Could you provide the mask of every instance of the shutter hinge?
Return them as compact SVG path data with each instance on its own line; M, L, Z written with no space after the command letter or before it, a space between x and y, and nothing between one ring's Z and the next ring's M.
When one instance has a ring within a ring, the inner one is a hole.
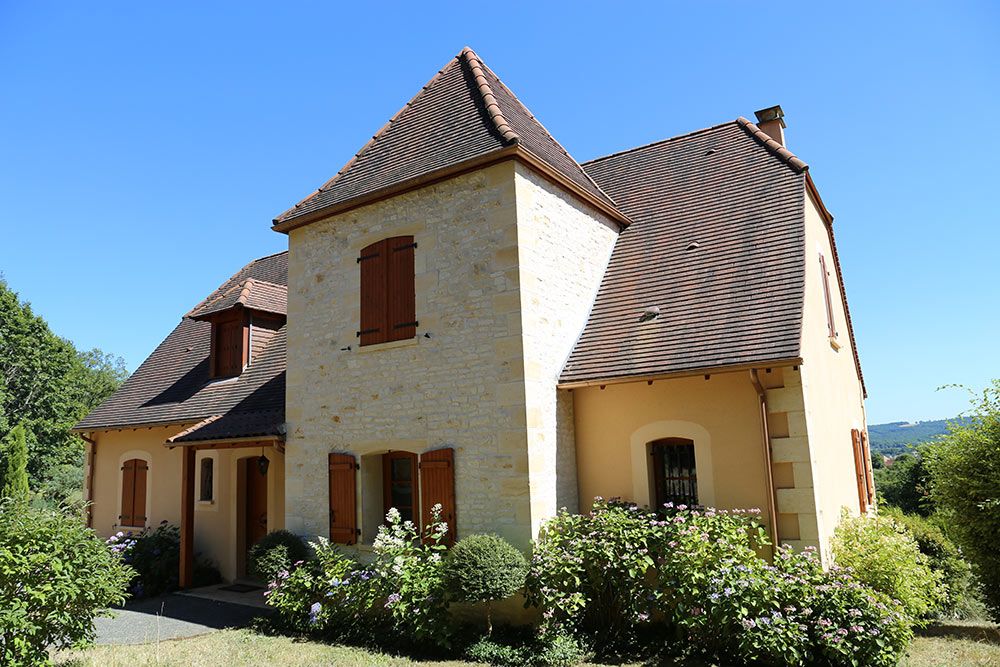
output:
M392 328L396 329L408 327L415 327L419 326L419 321L412 321L410 322L406 322L397 324Z
M360 330L356 332L356 337L360 337L366 334L377 333L379 330L379 328L371 328L369 329Z
M362 535L361 534L361 530L358 528L355 529L355 534L358 536Z
M375 254L365 255L363 255L357 258L357 263L360 263L361 261L380 257L378 253Z
M416 241L412 243L400 246L394 248L393 251L399 251L411 248L417 248L418 246Z

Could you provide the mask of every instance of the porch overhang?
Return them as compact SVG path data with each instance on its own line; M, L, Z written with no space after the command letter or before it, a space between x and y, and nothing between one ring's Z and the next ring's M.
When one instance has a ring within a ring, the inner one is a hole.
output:
M779 359L755 361L742 364L735 364L720 366L710 366L680 370L666 373L641 373L633 375L619 376L562 382L557 383L557 389L568 389L629 383L645 381L650 382L669 379L736 372L744 372L754 369L773 368L802 365L802 357L792 357Z

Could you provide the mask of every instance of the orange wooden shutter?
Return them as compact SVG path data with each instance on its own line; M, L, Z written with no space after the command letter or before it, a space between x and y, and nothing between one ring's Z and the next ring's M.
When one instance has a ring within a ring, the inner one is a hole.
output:
M431 509L436 503L442 506L442 520L448 523L448 532L444 543L453 544L456 537L456 513L454 467L454 451L451 447L424 453L420 457L420 486L421 492L422 524L425 528L430 525L432 520Z
M388 341L387 305L386 301L388 280L387 271L387 239L368 246L362 250L358 262L360 266L360 295L361 311L359 336L361 345L368 345Z
M215 349L215 375L219 377L228 377L239 375L243 368L243 341L245 334L242 322L235 320L215 323L216 338Z
M414 275L414 243L413 236L399 236L387 240L387 259L388 273L387 296L388 324L388 340L402 340L412 338L416 335Z
M864 514L867 510L867 503L868 495L866 487L866 477L864 460L862 450L862 444L860 432L856 429L852 429L851 434L856 473L856 479L860 511Z
M866 431L861 431L862 450L864 457L866 481L867 498L869 506L874 505L875 501L875 488L873 471L870 448Z
M135 483L135 477L136 459L132 459L124 462L122 469L122 486L121 513L119 517L119 525L132 526L134 519L133 514Z
M826 312L828 324L828 335L831 337L836 337L837 333L834 320L834 314L827 270L824 256L820 253L819 257L822 283L824 293Z
M133 461L135 465L133 501L132 517L133 521L131 525L144 527L147 521L146 512L146 494L147 476L148 464L143 460L137 459Z
M356 507L356 466L355 457L351 455L331 453L329 457L329 500L330 522L330 540L335 543L346 544L354 544L357 540Z

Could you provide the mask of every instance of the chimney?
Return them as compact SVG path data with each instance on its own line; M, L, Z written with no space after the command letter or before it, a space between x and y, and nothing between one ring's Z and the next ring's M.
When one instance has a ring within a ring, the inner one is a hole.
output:
M755 112L758 127L765 133L784 147L785 144L783 129L787 126L783 119L784 114L780 105L775 105Z

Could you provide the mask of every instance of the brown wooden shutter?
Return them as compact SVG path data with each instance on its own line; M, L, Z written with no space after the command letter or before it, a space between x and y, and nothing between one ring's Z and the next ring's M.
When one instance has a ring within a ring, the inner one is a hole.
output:
M824 293L826 313L828 324L828 335L832 338L837 336L837 332L835 326L834 313L829 283L828 273L824 256L820 253L819 257L822 283Z
M119 525L130 526L134 525L133 510L134 502L136 458L124 462L122 469L122 488L121 511L119 518Z
M387 240L387 257L388 275L387 298L388 322L389 327L387 340L402 340L413 338L416 334L414 272L414 236L399 236Z
M359 336L361 345L368 345L388 341L387 306L386 302L388 281L387 258L387 239L368 246L362 250L358 262L360 266L360 295L361 311Z
M145 526L147 521L146 512L146 493L148 465L143 459L134 459L135 467L134 500L132 514L134 526Z
M245 336L243 324L237 320L217 322L214 326L216 335L215 352L215 377L228 377L239 375L243 368L243 343Z
M864 460L862 450L862 443L860 431L852 428L851 433L856 475L856 480L859 502L860 511L864 514L867 510L867 505L868 495L866 485L866 476Z
M356 504L356 463L354 455L331 453L329 457L329 491L330 537L331 542L349 545L357 542Z
M866 486L868 505L870 506L875 504L875 488L873 471L870 448L866 431L861 431L862 450L864 457L866 481Z
M426 527L430 525L432 520L431 509L435 504L442 504L442 520L448 523L448 532L444 543L453 544L456 538L456 512L454 466L454 451L451 447L424 453L420 457L420 486L421 492L422 524Z

